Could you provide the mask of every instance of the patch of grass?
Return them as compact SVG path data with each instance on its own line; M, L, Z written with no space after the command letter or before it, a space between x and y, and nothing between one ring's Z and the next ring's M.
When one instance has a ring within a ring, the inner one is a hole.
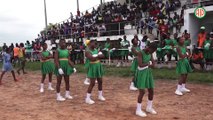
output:
M126 77L132 77L133 75L134 74L130 71L130 67L122 67L118 68L114 66L104 66L105 76L109 76ZM201 71L196 71L194 72L189 74L188 79L188 81L202 83L213 83L213 75L211 70L211 72ZM153 69L152 72L153 70L154 79L169 80L176 80L180 77L176 74L176 70L174 69L169 69L164 68L160 69ZM41 63L39 62L28 62L26 65L26 69L33 71L37 71L41 69ZM86 68L85 70L84 65L76 65L76 68L79 73L83 73L86 74ZM2 65L3 64L0 64L0 68Z

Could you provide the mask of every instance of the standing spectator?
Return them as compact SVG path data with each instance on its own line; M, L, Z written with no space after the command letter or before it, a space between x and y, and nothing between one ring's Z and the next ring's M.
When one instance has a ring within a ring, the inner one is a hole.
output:
M147 15L148 4L146 0L143 0L142 3L142 10L144 14L145 15L143 15L146 19Z
M155 18L151 17L150 17L148 21L148 30L149 34L152 34L153 28L155 28L155 23L153 19Z
M198 47L201 48L202 48L206 38L206 34L207 34L205 31L205 27L203 25L200 29L200 33L198 35Z
M26 61L25 56L25 51L24 44L22 43L20 43L19 53L18 57L19 55L20 64L21 62L21 66L22 67L18 68L17 72L20 76L20 70L24 71L23 72L23 74L27 74L25 71L25 65Z
M141 41L140 41L139 45L141 50L145 49L149 43L148 39L147 41L148 37L148 36L145 35Z
M4 52L5 52L8 47L6 44L7 43L4 43L2 49Z
M128 58L129 52L128 47L130 47L130 43L129 42L126 38L126 35L124 35L123 38L124 39L120 42L121 46L122 49L126 49L127 50L122 50L121 53L121 60L122 58L121 64L122 62L124 67L125 66L125 62L128 62Z
M145 26L146 26L144 21L143 18L141 18L138 24L137 30L137 34L139 34L139 30L140 30L140 34L143 34L143 30L145 35L146 33L146 31Z
M13 50L14 46L12 42L11 45L9 46L9 50L13 55Z
M34 46L33 50L34 48L34 53L33 53L35 61L39 61L40 60L40 56L41 48L40 42L37 42Z
M174 24L173 18L170 16L168 18L168 23L167 24L169 29L169 33L172 34L173 34Z
M18 58L19 52L19 46L17 42L16 45L13 49L14 62L13 60L14 64L14 67L19 60L19 56Z
M166 39L168 32L168 25L165 25L163 21L162 24L161 23L159 27L161 39L162 40Z
M180 26L179 22L180 18L178 14L177 13L177 12L174 13L173 22L176 29L176 32L180 32Z
M32 52L32 46L28 40L25 45L26 58L30 61L31 60Z
M185 42L184 43L186 47L188 47L189 50L190 48L189 47L191 43L190 34L186 31L188 30L184 30L184 32L182 36L185 38Z

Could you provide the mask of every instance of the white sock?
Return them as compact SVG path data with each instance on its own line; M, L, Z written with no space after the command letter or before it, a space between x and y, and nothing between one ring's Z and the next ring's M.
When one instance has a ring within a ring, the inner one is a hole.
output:
M134 86L134 82L131 82L131 86Z
M86 99L90 99L91 95L90 93L87 93Z
M102 97L102 91L98 91L100 97L101 95Z
M44 83L41 83L40 87L43 88L44 88Z
M50 81L49 83L49 87L52 87L52 83Z
M137 109L135 110L140 111L141 111L142 107L141 103L137 103Z
M177 90L180 90L182 87L183 86L178 84L177 86Z
M153 101L148 100L147 104L147 108L150 109L152 108L152 105Z
M59 93L57 93L57 97L61 97L61 94Z
M185 84L182 84L182 88L185 88Z
M65 94L66 96L70 95L70 91L66 91Z

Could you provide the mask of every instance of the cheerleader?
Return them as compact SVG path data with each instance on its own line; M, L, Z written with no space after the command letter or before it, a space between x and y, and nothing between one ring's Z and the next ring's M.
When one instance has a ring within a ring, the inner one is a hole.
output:
M192 69L189 63L188 59L190 56L190 51L188 50L187 49L185 45L184 46L184 41L185 41L184 37L182 37L178 38L179 47L178 45L177 50L177 51L179 58L178 62L177 63L176 71L180 76L180 78L178 82L177 88L175 92L176 95L182 96L184 92L190 92L190 90L185 87L186 82L188 73L192 72Z
M88 88L86 97L85 102L88 104L92 104L96 103L91 99L91 94L92 90L95 85L96 78L98 82L98 91L99 89L98 93L99 93L98 99L102 101L105 101L105 99L102 94L102 81L103 73L104 73L102 65L100 61L100 59L104 58L104 54L103 56L102 52L98 52L98 50L96 48L96 42L95 40L91 40L88 48L86 52L86 56L88 60L89 58L89 64L88 68L87 77L90 78L90 84Z
M86 58L85 65L86 66L84 66L87 71L88 71L89 63L90 63L89 59ZM88 77L86 75L86 78L84 82L85 85L89 85L90 84L89 80L90 81ZM87 40L85 41L86 51L88 51L88 46L90 42L90 40Z
M138 66L137 55L140 50L140 47L138 47L138 39L134 38L133 38L131 42L132 42L133 46L132 45L131 52L133 53L134 57L134 59L131 66L131 71L133 72L133 76L134 75L136 70ZM138 89L134 86L134 76L133 77L132 81L129 88L129 89L134 91Z
M49 51L47 51L47 45L45 42L42 47L43 47L43 50L41 56L41 70L42 76L40 88L40 92L43 93L44 91L44 81L46 77L46 73L47 74L49 75L49 79L48 90L54 91L52 90L54 90L52 86L52 74L54 71L54 64L50 61L53 57Z
M72 73L76 72L76 68L75 70L74 65L70 58L69 53L69 52L66 48L66 43L65 39L61 39L59 42L60 48L56 50L54 57L55 59L55 64L56 68L55 70L55 74L57 77L57 83L56 87L57 93L57 101L65 101L65 98L68 99L73 99L73 98L70 94L70 90L69 92L70 86L69 81L69 77ZM66 89L65 97L66 98L62 97L60 93L60 89L62 78L63 77L64 77Z
M151 68L155 67L154 66L154 60L152 54L156 51L157 47L157 44L153 42L154 43L151 43L143 50L139 52L138 53L138 68L136 71L135 78L135 82L134 80L135 85L139 90L138 101L137 105L136 114L137 115L141 117L145 117L147 116L145 112L142 111L141 105L143 97L145 93L145 89L148 89L148 102L146 110L146 112L153 114L157 114L157 113L153 108L152 106L154 93L154 82L152 73Z

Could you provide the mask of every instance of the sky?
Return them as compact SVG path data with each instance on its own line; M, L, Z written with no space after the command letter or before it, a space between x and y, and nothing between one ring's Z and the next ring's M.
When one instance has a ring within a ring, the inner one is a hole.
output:
M38 33L45 27L44 6L44 0L0 0L0 46L2 46L5 42L8 46L12 43L16 43L25 42L28 40L32 41L36 38ZM48 23L57 23L65 20L70 17L70 12L72 12L74 16L75 15L76 15L77 8L77 4L76 0L46 0L47 8L47 17ZM79 0L80 10L82 12L99 4L100 4L100 0ZM109 1L113 1L111 0L105 0L106 2Z

